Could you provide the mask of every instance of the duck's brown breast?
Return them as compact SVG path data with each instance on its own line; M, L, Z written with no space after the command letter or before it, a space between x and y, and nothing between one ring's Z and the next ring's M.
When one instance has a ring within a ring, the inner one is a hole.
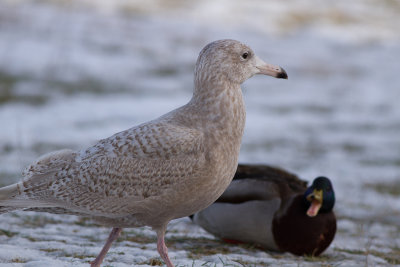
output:
M331 243L336 233L336 219L333 212L325 213L321 213L314 217L310 217L306 215L306 210L303 202L302 195L298 195L293 200L291 204L286 211L273 219L272 229L275 241L280 250L284 252L289 252L299 256L308 255L317 256L323 252Z

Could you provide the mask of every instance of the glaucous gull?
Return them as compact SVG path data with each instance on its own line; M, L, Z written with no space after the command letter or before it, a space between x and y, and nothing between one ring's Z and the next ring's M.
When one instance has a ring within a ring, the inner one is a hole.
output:
M264 74L279 78L287 78L286 72L280 67L268 64L258 58L248 46L234 40L219 40L206 45L200 53L195 67L193 96L188 103L156 119L115 134L86 149L78 151L64 150L53 152L41 157L26 169L22 182L0 188L0 213L18 209L78 215L89 217L104 225L113 227L111 234L97 258L92 262L92 266L100 266L111 244L118 236L124 227L150 226L157 232L157 250L168 267L173 266L164 243L164 236L168 222L176 218L187 216L205 208L215 201L224 191L231 181L235 173L245 121L245 109L240 85L255 74Z

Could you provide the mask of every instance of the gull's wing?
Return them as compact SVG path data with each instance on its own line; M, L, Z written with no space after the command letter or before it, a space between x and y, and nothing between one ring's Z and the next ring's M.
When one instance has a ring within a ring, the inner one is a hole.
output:
M66 150L45 155L27 169L26 177L22 182L15 185L15 194L6 202L1 202L3 206L36 207L59 207L98 216L122 216L135 211L137 203L168 193L168 188L179 185L184 186L185 177L196 177L196 172L200 172L204 163L204 145L203 134L195 129L163 123L153 123L149 122L119 133L100 141L95 145L81 152Z

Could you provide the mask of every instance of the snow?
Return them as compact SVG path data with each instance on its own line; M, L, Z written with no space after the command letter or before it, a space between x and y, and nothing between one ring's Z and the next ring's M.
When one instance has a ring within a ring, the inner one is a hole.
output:
M398 63L400 59L400 24L398 15L400 8L396 1L383 1L379 5L370 0L339 0L328 4L323 0L253 1L145 1L67 1L17 1L5 0L0 8L0 185L6 185L18 180L23 168L42 154L61 148L83 148L102 138L158 116L185 103L191 96L194 63L198 53L205 44L215 39L232 38L248 43L265 62L281 65L288 72L289 80L285 81L257 76L246 82L243 87L247 109L247 122L240 157L240 162L273 164L289 170L308 180L323 174L332 179L337 197L335 209L338 219L338 232L331 246L320 258L312 259L262 251L251 247L223 244L185 218L170 222L166 241L173 261L179 266L322 266L385 266L400 265L400 187L400 119ZM86 266L100 250L110 230L73 216L17 212L0 215L0 266ZM158 260L154 232L146 228L125 229L123 236L112 247L106 258L105 266L149 266ZM397 193L382 192L376 187L383 184L397 186Z

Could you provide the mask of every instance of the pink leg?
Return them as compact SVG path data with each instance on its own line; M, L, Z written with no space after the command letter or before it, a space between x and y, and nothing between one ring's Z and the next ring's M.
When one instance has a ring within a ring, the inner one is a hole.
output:
M168 250L166 246L164 241L165 231L164 229L160 229L162 230L157 230L157 249L161 257L164 261L166 263L167 267L175 267L169 258L168 254Z
M122 230L122 228L113 228L107 240L100 253L96 258L95 260L91 262L91 267L100 267L100 265L105 257L108 251L111 246L112 242L115 241L120 234Z

